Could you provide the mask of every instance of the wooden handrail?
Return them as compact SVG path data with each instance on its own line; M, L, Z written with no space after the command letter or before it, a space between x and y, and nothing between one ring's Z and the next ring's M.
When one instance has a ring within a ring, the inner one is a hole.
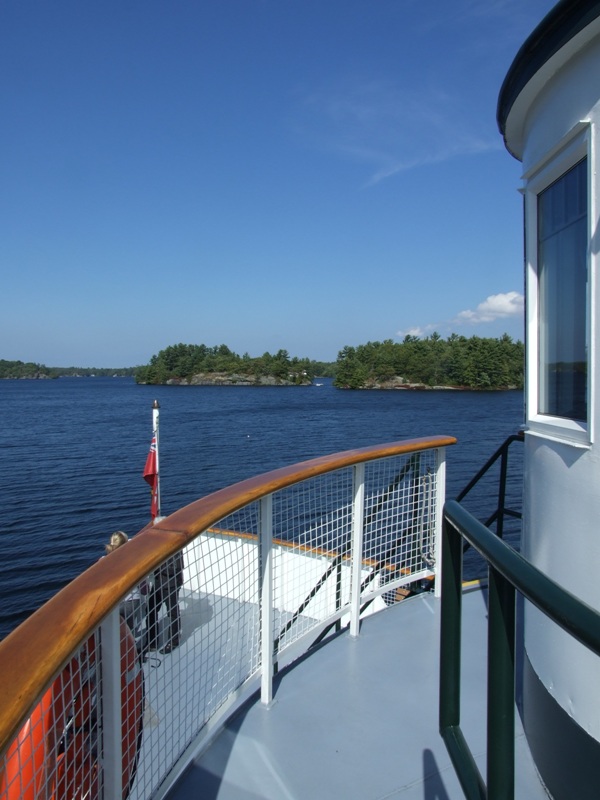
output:
M153 526L146 526L124 546L101 559L64 588L0 642L0 755L4 751L20 728L43 691L63 668L75 651L127 593L163 562L220 520L252 502L297 483L355 464L452 445L456 443L455 437L434 436L407 440L345 451L301 462L253 477L215 492L180 509Z

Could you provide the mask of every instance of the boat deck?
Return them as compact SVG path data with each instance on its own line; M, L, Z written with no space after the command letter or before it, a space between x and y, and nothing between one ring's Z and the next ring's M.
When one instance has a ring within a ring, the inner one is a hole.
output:
M410 800L452 800L464 797L438 730L439 618L440 604L432 595L420 595L364 620L357 640L344 632L278 675L273 705L266 709L257 697L241 708L207 750L192 764L169 793L169 800L200 798L204 800L293 800L340 797L373 800L395 797ZM487 621L485 591L477 590L465 594L463 612L463 678L461 724L480 770L485 777L486 720L486 659ZM516 797L536 800L548 797L537 776L517 714L516 723Z

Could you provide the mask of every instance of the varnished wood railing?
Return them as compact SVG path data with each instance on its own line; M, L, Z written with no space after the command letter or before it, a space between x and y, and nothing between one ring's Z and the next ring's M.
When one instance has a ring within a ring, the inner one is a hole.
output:
M153 526L147 526L125 546L101 559L67 586L9 635L0 645L0 754L4 752L28 716L44 690L67 664L73 653L130 591L159 565L219 521L252 502L303 481L347 467L386 458L446 447L457 442L453 437L435 436L408 440L346 451L305 461L251 478L209 495L177 511Z

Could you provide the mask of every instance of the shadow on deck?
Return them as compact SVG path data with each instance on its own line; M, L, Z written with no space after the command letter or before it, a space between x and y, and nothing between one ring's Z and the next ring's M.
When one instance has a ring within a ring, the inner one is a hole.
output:
M296 800L337 797L370 800L397 797L407 800L450 800L464 797L438 730L439 614L440 604L432 595L420 595L364 620L358 640L344 632L279 674L273 706L265 708L255 696L228 723L206 752L195 760L168 795L170 799L198 797L208 800ZM481 771L485 776L486 702L486 593L476 589L465 596L463 610L463 676L461 725ZM536 774L517 714L516 729L516 797L538 800L547 796Z

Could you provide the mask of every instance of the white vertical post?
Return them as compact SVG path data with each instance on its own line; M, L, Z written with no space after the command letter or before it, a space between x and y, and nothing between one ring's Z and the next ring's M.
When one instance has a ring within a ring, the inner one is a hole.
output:
M443 508L445 500L446 476L446 451L445 447L439 447L437 451L436 490L435 513L435 524L434 537L435 545L434 552L435 558L434 571L435 575L434 586L434 596L437 598L441 597L442 565L442 536Z
M98 699L98 707L102 714L101 726L102 736L103 793L104 800L122 800L122 731L121 708L121 668L120 645L120 618L118 606L102 622L100 629L101 640L100 682L102 697Z
M271 493L260 500L259 559L260 601L261 627L261 702L268 706L272 702L273 694L273 630L274 626L273 599L272 539L273 531L273 500Z
M364 491L365 465L361 463L353 466L353 502L351 543L352 543L351 604L350 636L358 637L360 624L360 605L362 562L364 509Z
M159 444L159 412L160 406L158 400L155 399L153 403L152 421L153 423L153 437L155 437L156 443L156 497L157 517L161 517L161 504L160 481L160 468L159 455L160 451Z

